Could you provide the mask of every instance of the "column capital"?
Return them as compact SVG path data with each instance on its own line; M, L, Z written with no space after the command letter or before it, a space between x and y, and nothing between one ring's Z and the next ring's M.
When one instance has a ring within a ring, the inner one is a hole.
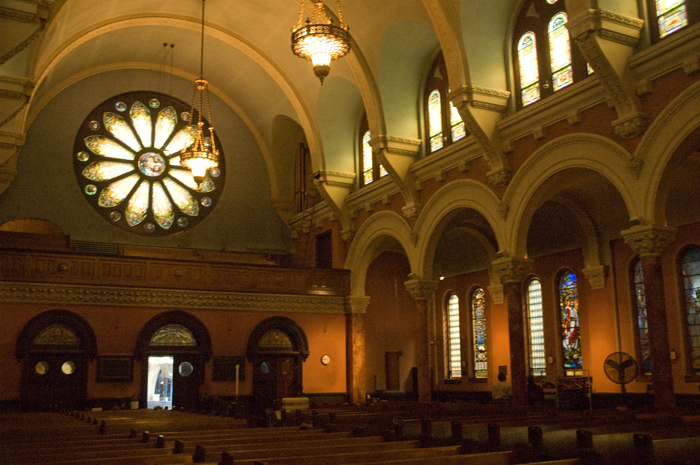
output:
M405 287L415 300L429 300L433 295L436 289L439 281L423 279L411 274L408 280L404 282Z
M658 256L667 248L669 244L675 240L676 228L651 225L637 225L621 232L626 243L637 253L641 256Z
M344 298L345 314L365 314L370 301L370 297L368 296L351 295Z
M519 283L523 281L528 275L532 273L533 261L525 259L520 259L505 258L492 261L493 272L500 277L502 283L511 283L515 282Z

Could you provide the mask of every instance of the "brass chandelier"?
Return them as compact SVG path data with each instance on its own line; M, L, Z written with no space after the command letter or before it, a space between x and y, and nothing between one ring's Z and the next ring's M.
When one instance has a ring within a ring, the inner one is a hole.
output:
M328 15L323 1L314 1L314 8L312 18L307 20L304 26L302 22L305 0L302 0L297 24L292 29L292 49L295 54L312 62L315 74L323 84L324 78L329 74L331 61L335 60L347 54L350 49L350 37L347 26L343 22L340 0L337 3L340 26L332 25L332 20Z
M195 86L190 113L191 117L194 117L195 102L197 102L197 122L195 143L181 151L180 164L191 171L195 180L199 185L204 180L207 171L218 166L219 152L216 145L210 109L210 101L208 87L208 82L203 76L204 29L205 0L202 0L201 44L200 63L200 77L194 81ZM208 136L205 136L204 123L202 116L204 99L206 94L206 106L208 126Z

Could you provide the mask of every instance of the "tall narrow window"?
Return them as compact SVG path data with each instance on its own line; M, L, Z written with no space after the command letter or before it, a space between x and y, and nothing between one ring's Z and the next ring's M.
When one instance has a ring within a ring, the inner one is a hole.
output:
M373 171L373 156L372 149L370 145L371 136L369 129L364 134L362 138L362 163L363 181L363 185L366 185L370 183L374 180Z
M571 61L570 39L568 31L566 27L567 15L563 12L555 15L549 23L548 30L550 53L550 63L552 75L552 83L554 92L559 90L573 83L573 75Z
M538 62L536 46L536 38L534 32L526 32L521 38L518 44L518 55L520 67L520 78L522 105L526 106L540 99L539 84L539 77Z
M459 378L462 376L461 367L461 337L459 311L459 299L456 294L451 294L448 300L447 325L448 343L448 379Z
M474 372L475 378L488 378L487 365L488 360L487 353L486 326L485 303L485 295L482 288L477 288L472 294L471 304L473 331Z
M528 329L530 356L530 374L534 376L546 376L546 362L544 336L544 331L542 301L541 282L537 279L532 279L528 285L527 294L527 307Z
M430 141L430 151L433 152L442 148L443 146L442 117L442 113L441 108L442 106L440 92L434 89L430 94L428 100L428 121Z
M633 266L632 275L633 277L634 297L633 305L636 318L637 345L638 359L641 363L642 369L642 373L647 376L651 375L650 343L649 338L645 290L643 273L641 264L641 260L637 258Z
M449 93L449 84L447 80L447 71L444 59L441 53L434 62L425 86L424 103L424 111L429 144L428 151L432 153L466 137L467 133L465 125L457 108L446 98Z
M561 323L562 333L562 343L564 363L564 369L567 374L574 374L573 370L582 369L582 364L579 314L579 304L577 288L577 280L575 274L567 270L561 275L558 286Z
M686 320L686 333L690 373L700 377L700 248L693 248L684 254L682 261L682 267L683 283L685 298Z

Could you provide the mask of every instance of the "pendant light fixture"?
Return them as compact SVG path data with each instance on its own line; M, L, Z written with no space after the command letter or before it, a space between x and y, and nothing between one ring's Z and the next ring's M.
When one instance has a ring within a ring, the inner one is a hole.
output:
M312 18L307 20L305 25L302 24L305 0L302 0L297 24L292 29L292 49L295 54L312 62L315 75L319 78L322 84L325 77L329 74L331 61L335 60L347 54L350 49L350 37L347 26L343 22L340 0L337 3L340 26L334 25L326 10L326 6L323 1L314 1L314 8Z
M216 146L214 131L210 109L210 100L208 86L208 82L203 76L204 29L205 0L202 0L201 42L200 59L200 77L194 81L195 85L190 114L194 118L195 103L197 106L197 118L196 137L194 144L182 150L180 164L191 171L195 180L199 185L204 180L207 171L218 166L219 152ZM203 119L204 101L206 97L207 120L209 124L206 137L204 127L205 123Z

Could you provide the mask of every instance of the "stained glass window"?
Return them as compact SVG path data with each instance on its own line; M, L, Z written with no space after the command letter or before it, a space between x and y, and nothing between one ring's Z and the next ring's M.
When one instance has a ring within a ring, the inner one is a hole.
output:
M461 340L459 309L459 299L456 294L451 294L448 300L447 325L448 341L448 378L458 378L462 376L461 367Z
M35 337L33 343L37 345L65 345L76 346L80 345L80 339L72 330L65 326L58 324L54 324L46 327Z
M488 378L487 365L488 360L487 355L486 326L485 303L485 295L482 288L477 288L472 294L471 305L472 313L473 335L474 365L474 374L475 378Z
M522 35L518 43L518 53L522 103L524 107L540 99L539 80L539 74L536 44L536 38L534 32L528 32Z
M364 133L362 140L362 158L363 180L364 185L371 183L374 179L373 174L373 158L372 149L370 145L371 135L369 130Z
M567 17L565 13L562 12L555 15L550 21L548 27L548 32L550 52L550 63L552 74L552 80L553 90L556 91L573 83L573 73L571 63L571 59L570 40L568 31L566 27Z
M690 363L693 374L700 376L700 248L693 248L684 254L682 261L683 287L684 286L688 344L690 351Z
M579 311L579 304L577 288L577 280L575 274L567 270L560 276L558 288L562 335L562 341L564 364L564 368L567 374L575 374L570 371L582 368Z
M107 221L131 232L144 235L165 235L191 228L207 216L220 196L224 181L224 157L220 156L219 167L208 171L205 181L198 185L190 172L180 165L180 151L193 144L197 127L190 124L192 116L188 105L167 95L153 92L134 92L116 96L104 102L89 114L79 129L74 146L74 170L83 195Z
M648 329L647 311L644 282L641 260L638 258L633 265L632 280L633 280L634 296L633 306L636 318L638 341L638 358L641 362L643 373L649 377L651 373L650 345Z
M442 148L443 147L442 124L442 112L441 105L442 107L440 92L436 90L430 92L428 100L428 122L430 142L430 151L433 152Z
M530 355L530 374L534 376L546 376L546 361L544 337L544 331L542 301L541 282L537 279L533 279L528 283L527 296L527 310L528 332Z
M660 39L688 25L688 20L686 8L684 0L656 0L656 12Z
M162 327L153 335L149 344L152 346L196 346L197 344L194 336L189 329L184 326L177 324L169 324Z
M284 332L278 329L272 329L264 334L259 341L258 347L264 349L273 349L277 350L284 349L293 349L293 344L291 340L288 335Z
M451 112L450 111L451 131L452 141L454 142L460 140L466 136L466 130L465 125L457 108L450 102L450 106Z

